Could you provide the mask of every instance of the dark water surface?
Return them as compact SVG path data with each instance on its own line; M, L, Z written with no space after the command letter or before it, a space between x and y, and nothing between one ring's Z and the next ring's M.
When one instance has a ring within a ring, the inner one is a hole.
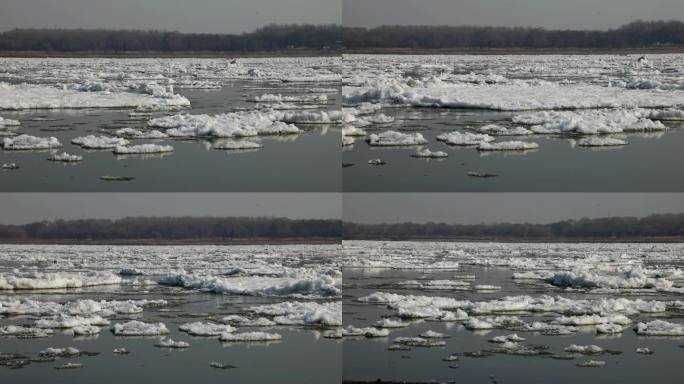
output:
M540 144L540 149L529 151L494 152L479 152L473 147L450 146L436 140L437 135L457 130L463 132L466 126L479 126L496 123L508 126L514 113L468 110L386 108L381 112L395 117L395 123L367 129L368 134L381 132L389 129L410 132L420 132L429 142L426 148L447 152L450 157L443 159L422 159L410 157L420 146L383 148L371 147L361 138L343 151L343 163L355 165L343 168L344 191L357 192L467 192L477 191L508 192L673 192L684 190L684 178L678 177L681 172L680 164L684 161L684 127L681 123L663 122L673 129L657 133L631 133L617 136L626 138L630 145L610 148L587 148L573 146L571 137L555 135L538 135L497 137L497 141L522 140ZM499 175L491 178L468 177L469 171ZM388 164L381 166L371 166L366 163L373 158L380 158Z

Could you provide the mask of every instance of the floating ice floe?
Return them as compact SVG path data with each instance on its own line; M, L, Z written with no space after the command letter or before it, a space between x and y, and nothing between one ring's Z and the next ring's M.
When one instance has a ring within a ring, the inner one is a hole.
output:
M331 330L323 332L323 337L327 338L336 339L347 337L359 337L374 338L385 337L389 335L389 330L385 329L381 329L374 327L370 327L358 328L353 326L349 326L345 328L339 328L335 330Z
M508 342L519 342L524 341L527 339L521 337L514 333L514 334L505 335L493 337L493 338L488 341L491 341L489 342L502 344Z
M487 134L495 136L523 136L535 133L526 128L519 126L510 128L499 125L494 124L490 124L479 128L478 127L478 131L483 134Z
M596 327L596 332L600 334L618 334L623 332L624 328L622 325L610 323L605 323L607 324L598 324Z
M79 155L72 155L65 152L61 153L58 153L54 154L46 159L50 161L71 163L83 161L83 157Z
M376 159L370 159L368 162L369 165L373 165L378 166L385 165L386 163L385 161L379 158L374 158Z
M98 315L95 315L87 317L69 315L64 313L61 313L54 317L46 319L40 319L35 322L35 326L39 328L64 329L88 326L96 326L98 325L105 326L110 324L110 322Z
M2 163L2 165L0 165L0 169L5 170L15 170L19 169L19 166L15 163L11 162L13 163Z
M11 273L0 273L0 290L26 290L49 289L82 288L80 287L103 285L111 285L121 283L121 277L108 272L85 272L81 273L73 272L23 272L16 271Z
M586 138L580 139L577 143L577 145L587 147L593 147L614 146L623 146L629 143L625 140L614 138L590 137L592 138Z
M164 323L146 323L141 321L133 320L125 323L118 323L113 325L112 330L113 334L117 336L149 336L164 335L170 333Z
M321 303L315 302L285 302L251 307L247 310L258 315L271 316L274 322L281 325L309 325L332 326L342 326L342 302L325 302Z
M179 327L180 330L186 332L191 335L196 336L218 336L223 333L232 332L236 329L228 325L212 323L208 322L201 322L196 322L181 324Z
M87 135L89 136L77 137L71 140L71 144L75 144L87 149L110 149L129 144L129 141L123 138L115 137L101 136Z
M184 341L174 341L173 339L169 338L162 338L154 345L161 348L186 349L185 348L190 348L190 344Z
M339 124L351 122L355 120L354 116L348 113L341 111L298 111L296 112L285 112L280 119L285 123L300 124Z
M274 103L275 102L293 102L316 103L323 104L327 103L328 99L327 94L317 95L286 95L284 96L280 94L264 94L262 95L248 97L246 101Z
M3 139L3 148L6 150L43 150L57 148L61 147L62 145L57 138L53 137L44 138L23 134L15 137L7 137Z
M17 120L10 119L6 118L4 118L0 116L0 129L4 129L8 127L13 127L20 126L20 122Z
M72 328L74 335L84 336L91 335L95 335L100 333L101 329L100 327L93 325L82 325Z
M38 355L42 357L75 357L80 355L81 351L73 347L58 348L50 347L40 351Z
M291 276L275 277L261 277L257 276L237 277L228 277L201 275L182 273L173 273L162 276L159 281L160 284L178 286L191 289L198 289L218 293L240 295L267 296L308 296L321 297L338 296L341 292L339 279L335 276L307 271L302 271Z
M636 353L639 354L649 355L654 354L654 351L649 348L645 347L641 347L636 349Z
M586 134L598 134L619 133L637 131L656 131L665 130L666 126L659 121L650 119L653 115L648 110L640 109L621 109L617 110L560 111L547 111L523 114L514 116L512 122L532 126L528 128L535 133L544 134L561 134L565 133Z
M441 151L431 151L430 149L426 148L425 149L416 151L417 152L411 155L412 157L421 158L444 158L448 157L448 153Z
M399 319L396 320L388 318L387 318L377 321L374 325L375 327L382 328L401 328L406 327L410 325L410 323L404 322Z
M367 135L367 132L362 129L352 126L347 125L342 128L342 135L344 136L357 137L362 137Z
M122 145L116 146L113 151L116 154L143 154L162 153L166 153L174 151L174 147L169 145L149 144L142 144L138 145L132 145L128 146Z
M587 345L585 346L573 344L563 349L564 351L569 353L588 354L602 354L604 351L604 349L596 345Z
M620 274L612 275L606 275L593 272L589 270L581 270L555 273L554 275L546 279L550 284L562 287L585 288L593 288L595 287L620 289L651 288L672 288L673 282L664 278L650 277L643 269L631 269Z
M418 335L423 338L430 339L440 339L447 338L451 337L449 335L434 331L430 330L428 330Z
M214 115L198 115L180 114L152 119L147 123L151 127L166 129L166 134L172 137L247 137L261 135L294 134L302 132L295 125L282 122L283 114L274 112L250 111L245 111Z
M479 143L477 149L480 151L515 151L539 149L539 145L533 142L513 141L507 141L505 142L498 142L494 143L484 142Z
M220 335L219 340L225 342L254 342L273 341L282 340L282 335L275 333L258 332L254 332L232 333L224 333Z
M190 106L189 100L182 96L175 94L170 90L150 84L143 84L139 88L128 91L118 91L112 92L105 90L90 91L83 86L79 89L62 89L54 87L39 85L0 83L0 110L45 109L78 108L132 108L148 106L168 106L185 107Z
M428 339L421 337L399 337L392 340L394 344L404 345L412 347L441 347L446 346L446 342L442 340L438 340Z
M128 139L161 139L169 137L167 134L157 130L147 130L145 131L132 128L123 128L118 130L114 133L118 136Z
M684 324L672 323L667 321L661 320L655 320L645 323L641 322L637 324L634 328L635 332L639 335L646 336L684 336Z
M263 317L251 318L239 315L229 315L222 318L221 322L228 324L246 327L269 327L277 324L273 321Z
M7 325L0 327L0 336L11 336L19 338L23 338L27 339L32 338L43 338L51 336L55 333L52 329L45 329L34 327L21 326L13 325Z
M389 130L378 134L371 134L368 140L370 146L407 146L427 144L428 141L419 133L403 133Z
M462 132L455 131L448 133L444 133L437 136L437 141L442 141L450 145L467 146L480 145L478 144L489 142L494 140L494 138L487 134L477 134L469 132L462 133Z
M216 141L212 144L212 148L218 150L246 150L263 148L263 145L259 143L243 140L232 140L223 139Z
M578 362L577 367L599 368L606 366L606 362L604 361L603 361L590 360L585 362L579 363Z

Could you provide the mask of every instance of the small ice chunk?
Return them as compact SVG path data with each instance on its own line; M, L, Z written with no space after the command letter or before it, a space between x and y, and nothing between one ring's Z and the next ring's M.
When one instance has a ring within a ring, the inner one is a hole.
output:
M640 322L635 326L634 330L638 335L647 336L684 336L684 325L676 323L672 323L667 321L661 320L654 320L647 323Z
M506 142L486 143L480 143L477 148L480 151L516 151L538 149L539 145L533 142L513 141L504 141Z
M198 321L196 322L181 324L179 327L180 330L186 332L191 335L196 336L218 336L224 333L232 332L236 329L229 325L223 324L219 324L208 322L202 322Z
M426 149L415 151L417 152L411 155L412 157L421 158L443 158L448 157L448 153L441 151L432 151L428 148L424 148Z
M276 333L256 332L246 332L242 333L224 333L220 336L219 340L226 342L239 342L262 341L272 341L281 340L282 336Z
M169 145L149 144L142 144L138 145L134 145L130 146L119 145L112 151L116 154L140 154L161 153L165 153L174 151L174 147Z
M450 145L465 146L469 146L478 145L482 143L486 143L494 140L494 137L486 134L477 134L469 132L461 133L463 132L455 131L453 132L440 134L437 138L438 141L442 141Z
M71 140L71 144L75 144L87 149L110 149L129 144L129 141L123 138L116 137L100 136L89 135L87 136L77 137Z
M368 140L370 146L407 146L427 144L429 142L419 133L403 133L389 130L378 134L371 134Z
M79 162L83 160L83 157L78 155L73 155L66 153L68 152L62 152L64 153L60 153L54 154L47 158L47 160L51 161L60 162L66 162L68 163Z
M124 323L118 323L113 326L112 330L115 336L152 336L168 334L170 332L163 323L147 323L135 320Z
M580 139L577 143L577 145L587 147L615 146L621 146L626 145L629 143L625 140L614 138L595 137L586 138Z
M173 339L169 338L161 338L155 345L155 346L163 348L183 349L191 347L190 346L190 344L184 341L174 341Z

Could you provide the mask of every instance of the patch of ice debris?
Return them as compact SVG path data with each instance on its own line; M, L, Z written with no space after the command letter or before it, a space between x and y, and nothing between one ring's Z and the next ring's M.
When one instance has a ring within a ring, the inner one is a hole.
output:
M344 136L357 137L362 137L367 135L367 132L362 129L353 126L347 125L342 128L342 135Z
M229 325L212 323L208 322L202 322L198 321L196 322L180 324L179 329L180 330L194 336L218 336L223 333L232 332L236 329Z
M273 321L263 317L251 318L239 315L229 315L221 318L221 322L228 324L245 327L269 327L277 324Z
M596 332L600 334L618 334L623 332L624 328L622 325L610 323L607 323L603 324L598 324L596 327Z
M61 89L56 87L42 85L24 84L10 84L0 82L0 110L47 109L54 109L111 108L133 108L149 106L173 107L186 107L190 106L189 100L182 96L174 94L172 90L162 88L157 85L149 84L142 84L136 89L130 89L119 91L111 91L111 89L96 89L86 84L79 87L74 86L70 88L66 87Z
M629 143L625 140L615 138L597 137L591 137L589 138L583 138L576 142L578 146L591 147L617 146L623 146Z
M154 345L161 348L183 349L188 348L189 348L190 344L184 341L174 341L173 339L169 338L160 338L156 344Z
M278 303L251 307L247 310L253 314L271 317L274 322L280 325L307 325L330 326L342 326L342 303L338 301L334 302L307 302L289 301Z
M258 342L273 341L282 340L282 335L275 333L268 333L264 332L254 331L255 332L231 333L224 333L220 335L219 340L225 342Z
M489 340L490 342L502 344L508 342L518 342L525 341L526 339L522 337L521 337L514 333L515 334L503 335L494 337Z
M327 103L328 99L327 94L315 95L286 95L284 96L280 94L264 94L262 95L247 97L247 101L260 102L272 103L277 102L293 102L316 103L323 104Z
M135 320L132 320L125 323L118 323L113 325L112 330L113 334L117 336L149 336L164 335L169 333L168 328L162 323L147 323Z
M654 354L654 351L649 348L645 347L641 347L636 349L636 353L639 354L649 355Z
M606 362L604 361L591 360L584 362L582 362L577 364L577 367L598 368L606 366Z
M44 150L58 148L62 146L58 139L54 137L38 137L24 134L14 137L7 137L3 138L3 149L8 150Z
M132 145L128 146L120 145L115 147L113 151L116 154L138 154L161 153L166 153L174 151L174 147L169 145L149 144L142 144L138 145Z
M503 142L495 142L497 143L483 142L479 143L477 149L480 151L520 151L538 149L539 145L533 142L513 141L507 141Z
M35 326L39 328L65 329L86 326L93 326L100 325L105 326L110 324L110 322L98 315L88 316L90 317L75 316L61 313L52 318L40 319L35 322Z
M659 277L650 277L646 270L636 268L625 271L619 274L608 275L597 273L590 270L579 270L564 272L558 272L546 279L550 284L561 287L584 288L592 288L596 287L620 289L649 288L673 288L673 282L667 279Z
M49 289L82 288L80 287L103 285L113 285L121 283L121 277L109 272L84 272L80 273L76 272L25 272L15 271L13 272L4 272L0 273L0 290L26 290Z
M55 333L52 329L44 329L40 328L23 326L13 325L8 325L0 327L0 336L11 336L21 338L43 338L51 336Z
M61 153L57 153L50 156L47 160L52 161L59 162L63 162L70 163L79 162L83 160L83 157L79 155L72 155L65 152Z
M72 357L79 356L82 352L73 347L57 348L53 347L49 347L39 352L39 356L44 357Z
M95 335L100 333L101 329L100 327L93 325L82 325L74 327L72 329L75 335Z
M585 345L585 346L573 344L563 349L564 351L569 353L588 354L602 354L604 351L604 349L596 345Z
M4 129L8 127L13 127L20 126L20 122L17 120L10 119L1 117L0 115L0 129Z
M167 134L157 130L145 130L145 131L132 128L122 128L115 131L116 136L122 137L128 139L161 139L169 137Z
M374 324L375 327L382 328L401 328L409 326L411 324L398 319L394 320L396 319L385 318L378 321Z
M399 337L392 340L392 343L402 345L413 347L441 347L446 346L446 342L442 340L438 340L428 339L421 337Z
M410 155L413 157L420 158L443 158L448 157L448 153L441 151L431 151L430 149L426 148L421 150L417 150L414 154Z
M87 149L110 149L129 144L129 141L123 138L115 137L101 136L87 135L89 136L77 137L71 140L71 144L75 144Z
M389 130L378 134L371 134L368 140L370 146L407 146L428 144L428 141L419 133L403 133Z
M533 134L534 132L526 128L519 126L510 128L503 126L494 124L490 124L478 128L478 131L483 134L488 134L494 136L521 136Z
M216 141L212 143L212 148L218 150L246 150L263 148L262 144L255 142L243 140L232 140L222 139Z
M487 134L477 134L469 132L461 133L463 132L455 131L454 132L444 133L437 136L437 141L442 141L450 145L467 146L480 145L478 144L489 142L494 140L494 138Z
M673 323L663 320L653 320L646 323L641 322L637 324L634 328L635 332L639 335L646 336L684 336L684 324Z
M353 326L349 326L345 328L340 328L333 330L325 331L322 336L326 338L337 339L347 337L361 337L372 338L387 337L390 333L388 329L383 329L374 327L370 327L358 328Z

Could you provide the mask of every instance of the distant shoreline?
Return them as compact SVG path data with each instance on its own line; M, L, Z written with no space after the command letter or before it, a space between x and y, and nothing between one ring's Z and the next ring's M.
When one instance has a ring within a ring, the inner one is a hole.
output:
M110 245L114 246L123 245L148 246L180 246L203 245L296 245L300 244L305 245L328 245L339 244L340 239L316 238L285 238L281 239L265 238L256 238L252 239L181 239L177 240L159 239L121 239L99 240L57 239L4 239L0 240L0 245Z
M128 58L132 59L143 58L238 58L299 57L332 57L340 55L340 51L330 49L326 50L304 49L289 49L287 50L259 51L252 52L228 51L215 52L213 51L181 51L177 52L145 51L118 52L110 51L86 51L72 52L50 51L0 51L0 57L11 58L118 58Z
M295 57L332 57L344 55L485 55L597 55L612 54L616 55L637 54L684 54L684 45L678 46L647 47L641 48L459 48L431 49L421 48L417 49L403 48L361 48L339 49L296 49L246 52L232 51L217 52L209 51L181 51L177 52L145 51L125 52L101 51L60 52L56 51L0 51L0 57L7 58L112 58L116 59L125 58L135 59L142 58L263 58L276 57L280 58Z
M414 237L407 238L377 237L360 238L360 236L353 238L343 238L343 241L395 241L418 242L473 242L514 243L684 243L684 238L680 237L650 237L628 238L575 238L571 239L567 238L527 238L505 237Z
M434 49L418 48L420 49L400 48L352 48L343 50L343 54L374 55L376 54L381 55L591 55L614 54L671 54L684 53L684 45L678 45L676 46L647 47L641 48L456 48Z

